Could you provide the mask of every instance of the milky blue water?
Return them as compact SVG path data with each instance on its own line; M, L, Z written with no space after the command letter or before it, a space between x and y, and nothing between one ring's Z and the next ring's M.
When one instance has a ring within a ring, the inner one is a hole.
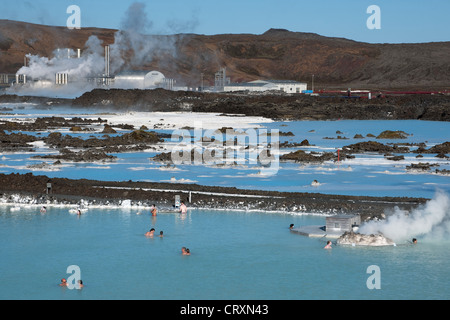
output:
M9 172L42 174L52 177L62 177L78 179L87 178L102 180L124 180L165 182L175 180L206 185L234 186L238 188L306 192L318 192L328 194L383 196L400 196L432 198L438 188L450 193L450 180L448 175L435 174L435 169L450 169L450 160L437 158L435 154L425 154L419 160L414 153L404 154L405 160L392 161L379 154L357 154L355 159L348 159L340 162L328 161L318 164L307 164L287 162L280 162L279 167L275 174L269 176L261 175L260 166L246 164L220 167L190 164L178 165L172 169L162 168L163 164L150 160L154 155L168 150L157 151L149 150L138 152L115 154L116 160L103 163L81 163L65 162L60 166L50 169L38 169L29 167L44 162L51 164L55 161L36 159L33 156L58 152L41 145L33 153L2 153L0 159L0 174ZM344 146L364 141L377 141L384 144L393 143L426 143L427 148L450 140L450 123L442 122L410 120L364 121L343 120L341 121L300 121L263 123L263 128L270 130L277 129L283 132L292 132L294 136L280 136L280 142L298 142L307 139L312 146L300 148L305 151L336 152ZM8 119L21 119L39 116L85 116L97 119L103 110L92 109L54 108L23 105L20 110L14 104L5 106L16 108L10 115L3 115ZM409 134L408 139L394 140L378 140L366 137L369 133L378 136L383 130L400 130ZM407 170L406 167L412 163L428 163L437 165L430 170L421 172ZM100 131L76 134L85 139L92 137L103 138ZM282 154L297 150L299 148L287 148L279 150ZM355 134L363 135L365 139L354 139ZM158 130L171 135L171 130ZM49 132L40 132L40 136L45 137ZM315 179L319 184L311 185ZM347 139L337 139L338 135ZM27 132L34 136L36 132Z
M404 242L394 247L372 248L337 246L330 250L323 249L326 239L308 238L292 232L288 228L289 224L302 225L321 225L324 221L323 217L254 212L226 212L202 210L192 210L184 217L179 214L160 214L153 219L147 211L138 216L133 209L91 209L80 217L69 213L68 208L50 208L46 214L40 214L37 207L12 212L8 206L1 206L0 215L0 299L133 299L172 300L259 299L263 300L298 299L450 299L449 282L450 275L448 243L419 242L416 246ZM72 275L66 272L69 265L78 265L85 288L79 290L58 287L59 281ZM367 273L368 267L373 265L380 267L380 289L368 289L367 282L372 273ZM147 238L143 235L151 227L164 231L164 237ZM181 246L187 246L191 251L190 257L181 255Z
M92 208L80 217L69 213L69 208L50 207L48 213L40 214L38 208L22 208L18 211L11 210L11 206L1 205L0 213L0 299L287 299L450 299L449 282L450 276L448 242L419 239L418 246L400 242L396 247L370 248L335 246L331 251L322 249L327 239L308 238L288 231L288 225L324 225L324 217L278 213L191 210L187 216L176 214L160 214L153 220L147 212L137 216L135 209L106 209ZM64 163L55 170L31 169L29 165L43 163L30 157L55 151L41 145L33 153L4 153L0 155L0 173L29 173L57 177L166 182L173 178L206 185L234 186L240 188L356 195L433 197L438 188L450 193L450 177L426 172L409 172L404 168L411 163L426 162L439 164L439 169L450 169L449 161L428 154L418 161L413 154L407 154L404 161L392 162L377 154L356 155L356 159L318 164L281 163L278 172L272 176L258 176L258 167L240 166L222 168L194 165L179 165L173 170L161 169L161 164L149 160L157 152L151 151L116 154L117 160L105 163ZM280 137L281 141L299 142L306 139L315 146L302 148L307 151L335 151L346 145L368 140L353 139L355 134L378 134L385 130L402 130L412 135L400 142L426 142L428 147L449 140L449 123L416 121L297 121L264 124L265 128L293 132L295 137ZM85 286L81 291L58 287L59 279L70 277L66 270L69 265L79 265ZM58 115L59 109L36 109L26 106L11 117L32 117L36 115ZM366 269L373 264L380 268L381 289L368 289L366 282L370 275ZM144 233L151 227L164 231L165 237L145 238ZM97 111L63 109L73 116ZM191 248L192 256L181 256L181 246ZM79 136L86 138L92 135L100 137L100 133L90 132ZM325 139L344 135L347 140ZM311 186L313 180L319 180L320 186Z

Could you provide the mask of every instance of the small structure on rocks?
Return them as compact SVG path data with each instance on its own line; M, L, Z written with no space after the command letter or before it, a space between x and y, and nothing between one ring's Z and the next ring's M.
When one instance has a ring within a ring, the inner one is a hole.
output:
M357 229L361 223L361 219L359 214L353 215L348 214L346 215L335 215L326 217L326 226L301 226L297 228L292 229L292 231L310 237L317 237L338 238L342 236L345 232L351 232Z
M352 231L354 227L355 228L359 227L361 220L360 215L334 215L336 216L331 216L326 218L326 230L331 231L337 231L341 232Z

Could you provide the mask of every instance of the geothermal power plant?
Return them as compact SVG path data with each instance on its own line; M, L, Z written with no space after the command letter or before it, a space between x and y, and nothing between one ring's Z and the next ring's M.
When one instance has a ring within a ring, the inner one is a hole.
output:
M204 86L203 75L198 87L188 87L178 83L175 79L168 78L158 70L124 70L117 72L111 72L111 51L110 46L105 46L102 58L104 66L100 69L100 56L89 53L84 56L80 49L57 49L53 58L44 60L33 56L25 56L24 65L16 74L0 74L0 85L18 90L23 87L34 89L65 88L108 88L131 89L151 89L162 88L168 90L219 92L232 92L243 91L260 93L266 91L279 91L287 93L312 93L306 89L308 84L291 80L257 80L249 82L232 83L226 72L226 68L222 68L214 74L214 85Z
M14 75L4 74L0 75L0 82L4 85L15 87L26 86L31 86L37 88L46 88L64 86L84 86L89 84L93 87L103 88L104 87L130 89L146 89L163 88L169 90L177 90L189 89L184 87L175 87L176 81L165 77L160 71L122 71L115 74L111 73L111 65L110 46L104 46L104 73L94 73L84 72L85 76L79 76L76 71L79 69L82 63L77 63L70 60L82 59L81 49L77 49L75 57L73 54L74 50L67 49L67 56L64 52L62 55L59 49L54 59L61 61L61 70L55 73L53 78L49 76L50 70L42 70L40 75L31 76L26 73L21 71L26 71L27 63L26 57L24 67Z

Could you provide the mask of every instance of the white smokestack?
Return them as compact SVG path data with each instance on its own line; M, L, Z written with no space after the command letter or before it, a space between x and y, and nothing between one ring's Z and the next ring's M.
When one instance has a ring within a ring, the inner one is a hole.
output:
M109 46L105 46L105 75L108 77L110 74L110 48Z

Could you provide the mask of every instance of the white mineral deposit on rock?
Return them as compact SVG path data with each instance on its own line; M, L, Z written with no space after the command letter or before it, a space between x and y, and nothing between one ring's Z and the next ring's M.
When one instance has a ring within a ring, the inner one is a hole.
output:
M381 234L372 234L368 235L359 233L351 232L346 232L337 240L337 244L344 245L367 246L393 246L396 244L392 240L388 238Z

